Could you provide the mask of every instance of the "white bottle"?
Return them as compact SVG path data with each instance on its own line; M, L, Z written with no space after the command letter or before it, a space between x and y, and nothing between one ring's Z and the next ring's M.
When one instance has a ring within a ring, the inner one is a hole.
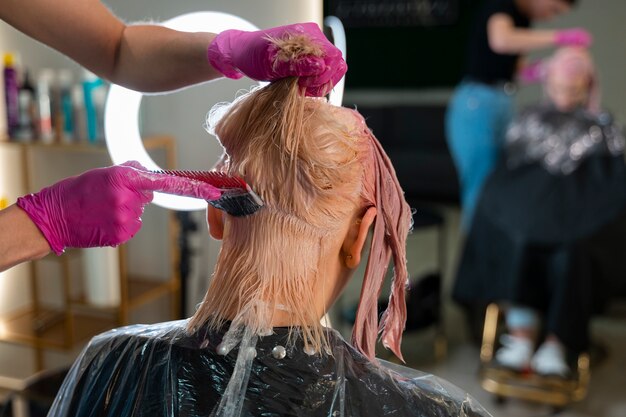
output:
M119 252L117 248L107 247L101 248L91 248L82 250L82 263L83 275L85 279L85 294L88 303L100 307L115 307L119 306L121 297L120 282Z
M54 140L54 132L52 120L51 84L54 78L54 72L50 69L45 69L41 71L37 80L37 85L36 89L38 114L37 127L39 139L44 143L52 143Z

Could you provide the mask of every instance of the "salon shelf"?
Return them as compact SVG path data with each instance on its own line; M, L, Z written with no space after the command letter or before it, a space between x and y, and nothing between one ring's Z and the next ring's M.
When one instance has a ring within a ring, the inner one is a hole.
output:
M64 350L72 348L75 343L86 341L92 337L115 326L117 321L115 317L82 311L71 311L68 316L67 312L61 309L41 308L36 315L34 308L28 308L6 316L2 320L3 325L0 334L0 341L31 345L46 349L60 349ZM67 320L71 321L72 329L68 329L66 325ZM68 339L68 330L72 332L72 337ZM36 327L41 327L37 331Z
M0 341L37 346L41 348L64 349L71 349L75 343L83 342L100 333L118 326L121 324L117 316L120 307L101 307L88 303L84 297L71 298L71 306L69 310L48 308L40 308L37 314L32 307L19 310L0 318L2 324L0 328ZM132 309L170 294L179 287L178 281L158 281L144 277L128 277L128 307ZM72 329L66 328L69 313L70 317Z
M75 293L77 281L86 279L73 264L82 255L81 250L69 250L60 257L50 256L29 263L30 297L26 307L0 315L0 342L29 346L34 349L36 372L46 369L44 351L48 349L71 351L101 332L117 327L131 324L131 314L148 303L170 298L168 319L178 319L180 314L179 305L180 279L178 269L177 235L178 230L174 212L169 211L166 229L167 249L170 267L164 276L157 277L134 275L129 269L127 259L134 249L128 245L118 246L119 261L120 301L119 306L103 307L89 303L85 296ZM58 180L60 176L76 175L86 169L104 164L110 160L104 143L91 144L84 141L69 143L55 143L0 141L0 150L7 149L16 162L15 175L15 183L21 182L20 193L35 191L45 184ZM156 134L143 139L144 146L153 158L158 157L164 169L176 169L176 153L174 137ZM46 277L47 285L58 285L62 292L62 298L55 308L49 308L41 285L44 277L36 263L58 263L60 276ZM57 170L47 156L54 157L67 164Z
M106 152L106 146L104 142L90 143L86 141L78 141L67 143L59 142L45 143L38 141L33 141L27 142L10 139L8 140L0 140L0 146L21 147L35 149L42 149L54 151L71 152L89 152L99 153ZM158 149L173 146L172 136L163 135L152 135L143 139L144 147L148 150Z
M178 281L164 281L160 279L145 277L130 276L126 278L128 286L127 301L129 308L133 309L167 295L174 291L178 290L180 285ZM71 305L79 307L88 310L93 310L111 313L116 313L120 307L103 307L91 304L86 299L83 294L71 298Z

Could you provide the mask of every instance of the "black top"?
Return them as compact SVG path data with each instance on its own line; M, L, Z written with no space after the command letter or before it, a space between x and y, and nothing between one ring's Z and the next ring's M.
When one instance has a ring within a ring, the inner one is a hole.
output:
M530 28L530 19L520 11L515 0L488 0L478 13L469 37L466 76L469 78L489 84L500 82L512 81L516 71L519 54L500 54L493 51L489 46L487 30L487 22L492 15L502 13L510 16L516 28Z

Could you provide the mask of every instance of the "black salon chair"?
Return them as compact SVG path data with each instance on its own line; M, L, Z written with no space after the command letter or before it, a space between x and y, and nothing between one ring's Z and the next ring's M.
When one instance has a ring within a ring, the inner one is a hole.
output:
M369 126L389 156L395 168L399 180L405 192L408 201L418 206L437 204L458 205L460 192L456 169L446 143L444 125L446 107L442 104L432 105L383 105L365 105L356 103L356 107L365 118Z
M389 156L393 164L409 205L413 208L413 231L435 228L437 232L437 269L422 276L411 278L409 297L407 301L407 319L406 332L417 331L433 326L436 330L435 343L435 358L442 359L446 351L446 340L443 327L441 288L447 254L445 217L441 210L442 206L458 206L460 193L456 170L446 143L444 127L444 122L446 106L441 104L429 105L377 105L358 103L352 103L365 118L367 123ZM386 301L380 301L379 310L386 307ZM344 316L349 321L351 317L349 308Z

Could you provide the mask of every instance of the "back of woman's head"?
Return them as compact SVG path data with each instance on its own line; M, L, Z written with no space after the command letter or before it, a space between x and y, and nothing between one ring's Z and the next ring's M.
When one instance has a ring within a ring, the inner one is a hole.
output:
M358 120L345 109L331 106L323 99L306 98L302 96L296 78L275 82L265 87L254 90L229 105L215 107L209 115L209 123L225 150L224 170L244 178L266 202L266 207L261 211L261 215L272 212L293 217L321 230L333 230L336 224L360 204L359 199L362 181L364 143L358 140Z
M252 216L235 218L226 215L222 248L206 298L190 322L192 329L208 322L214 329L232 319L231 328L245 326L256 335L269 332L274 313L284 310L298 326L305 344L319 351L327 342L316 310L315 287L325 279L317 273L327 256L338 255L327 252L341 224L374 205L378 212L355 331L356 346L372 358L378 327L377 301L391 254L394 258L396 280L383 339L399 356L399 340L404 324L404 288L406 284L405 241L410 224L410 210L406 204L391 165L359 114L351 110L330 105L323 99L304 97L296 79L284 79L254 90L238 98L234 103L217 106L210 112L208 123L224 147L225 155L219 169L244 178L264 200L265 206Z

